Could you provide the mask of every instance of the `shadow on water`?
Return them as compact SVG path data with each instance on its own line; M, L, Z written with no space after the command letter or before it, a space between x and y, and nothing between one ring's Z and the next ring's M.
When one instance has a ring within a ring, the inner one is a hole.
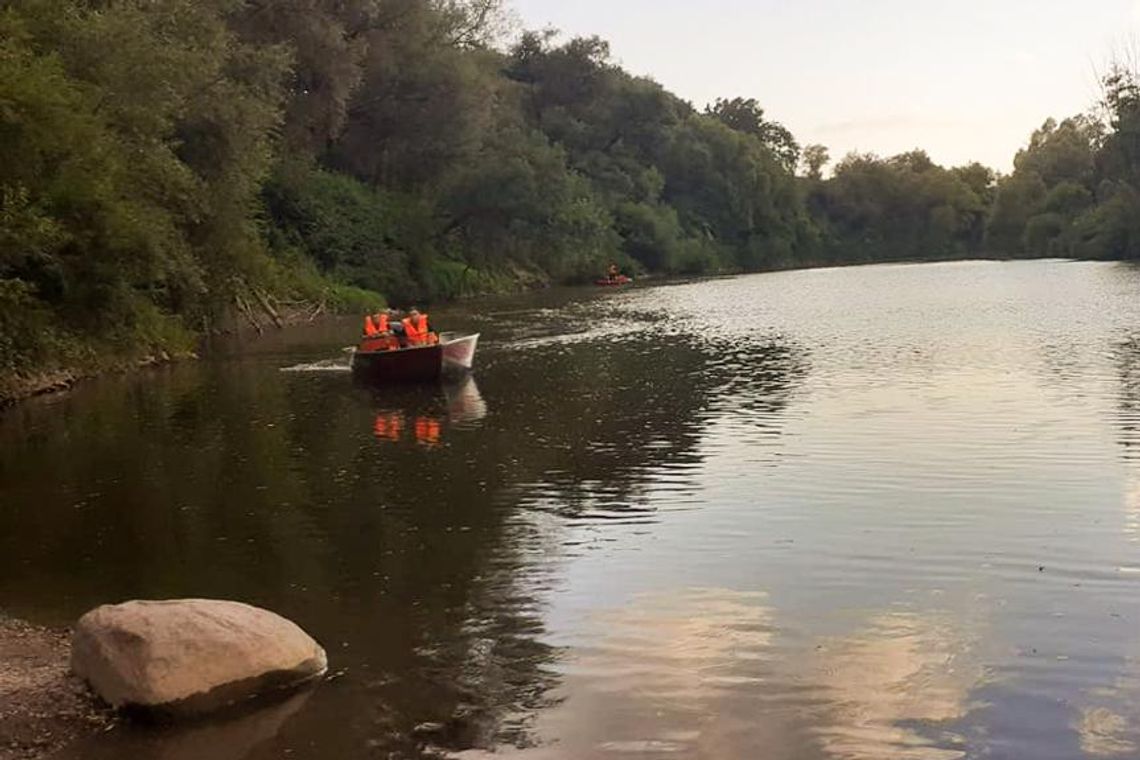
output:
M702 337L660 329L668 315L655 311L624 316L622 301L613 299L586 312L598 323L571 341L557 340L567 322L580 323L573 306L541 312L527 305L484 327L489 335L477 378L437 388L372 389L355 385L341 372L279 372L337 351L332 339L296 352L283 345L261 355L219 358L138 377L105 379L67 396L18 407L0 421L0 607L42 623L66 624L94 605L131 598L221 597L262 605L294 619L326 645L336 677L301 703L290 702L245 723L158 734L124 729L100 738L90 756L270 758L275 757L427 757L463 749L529 745L534 718L553 701L561 652L545 640L545 598L558 586L572 525L653 521L661 509L691 509L699 500L695 479L712 427L734 403L741 410L739 435L773 434L792 391L808 370L802 351L771 338L736 343L738 354ZM530 334L520 337L507 328L523 314Z

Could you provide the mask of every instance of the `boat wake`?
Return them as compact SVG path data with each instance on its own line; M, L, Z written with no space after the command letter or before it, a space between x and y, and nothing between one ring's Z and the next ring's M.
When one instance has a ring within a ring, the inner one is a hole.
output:
M343 359L331 359L308 363L304 363L288 367L282 367L279 371L293 373L347 373L351 371L351 367L347 360Z

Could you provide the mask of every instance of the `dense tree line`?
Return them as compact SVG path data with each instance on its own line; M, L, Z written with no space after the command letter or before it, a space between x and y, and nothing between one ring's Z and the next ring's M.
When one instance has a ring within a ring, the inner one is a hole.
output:
M1081 115L1058 122L1050 119L1032 135L1028 145L1016 155L1014 172L1000 181L987 230L986 247L995 253L1021 257L1053 256L1102 259L1140 259L1140 83L1133 73L1117 67L1104 80L1105 95L1100 116Z
M612 260L632 272L701 273L854 262L987 255L1121 257L1136 255L1140 101L1135 78L1119 69L1106 78L1105 115L1047 122L1018 155L1014 172L1000 179L982 165L941 168L920 150L893 157L847 155L825 179L826 147L800 144L752 98L726 97L701 109L614 64L607 43L597 38L560 39L552 31L506 36L500 0L0 0L0 373L90 360L96 355L181 349L232 314L297 304L360 309L382 298L403 301L594 278Z
M944 170L919 151L886 159L856 155L847 156L835 168L832 178L822 181L819 160L805 166L809 184L808 205L824 239L823 259L836 262L947 258L978 256L1007 258L1064 257L1087 259L1140 259L1140 82L1135 71L1115 65L1103 79L1104 99L1092 112L1057 121L1048 118L1016 155L1012 173L1000 177L978 163Z

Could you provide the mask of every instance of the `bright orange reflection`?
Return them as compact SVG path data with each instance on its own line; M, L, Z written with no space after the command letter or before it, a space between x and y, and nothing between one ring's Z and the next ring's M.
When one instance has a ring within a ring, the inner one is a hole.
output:
M403 414L396 412L384 413L382 412L376 416L373 429L374 435L379 439L395 442L400 440L404 424Z
M373 435L380 440L390 442L398 442L405 438L405 431L410 430L413 438L417 444L430 448L434 448L440 444L442 432L442 422L432 416L420 415L413 418L409 425L404 413L397 411L378 413L373 423Z

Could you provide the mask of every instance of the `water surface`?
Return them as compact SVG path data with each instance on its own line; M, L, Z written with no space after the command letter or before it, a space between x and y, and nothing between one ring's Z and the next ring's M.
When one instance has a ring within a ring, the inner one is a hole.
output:
M247 600L294 618L327 646L337 678L270 710L177 731L121 729L101 736L64 756L213 759L486 757L553 758L1055 758L1140 757L1140 270L1122 265L1024 262L872 267L783 273L618 291L562 291L478 302L436 313L437 325L483 332L476 375L466 384L379 392L353 385L341 353L356 324L327 325L217 352L205 362L94 382L67 395L36 400L0 415L0 608L39 622L64 625L95 604L139 597L209 596Z

